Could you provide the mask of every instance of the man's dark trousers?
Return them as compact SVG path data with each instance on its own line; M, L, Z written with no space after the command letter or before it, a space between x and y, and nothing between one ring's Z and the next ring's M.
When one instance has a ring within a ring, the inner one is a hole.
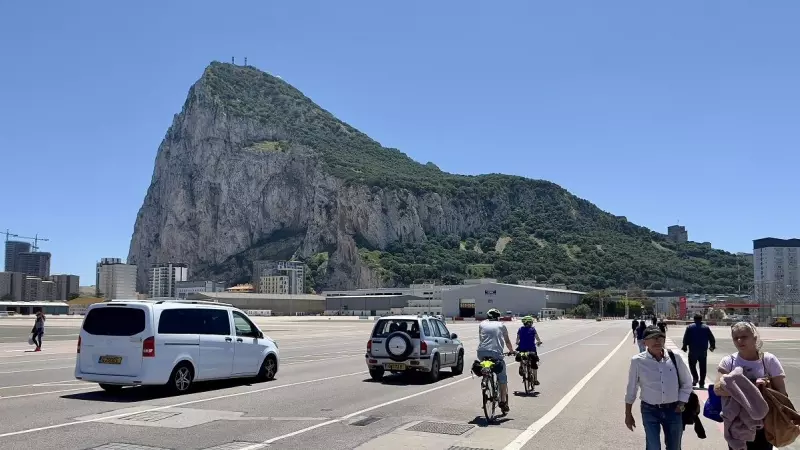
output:
M707 351L702 351L692 350L690 347L688 354L689 366L693 381L693 385L698 383L702 386L705 385L707 370ZM696 366L699 362L699 366L700 364L699 379Z

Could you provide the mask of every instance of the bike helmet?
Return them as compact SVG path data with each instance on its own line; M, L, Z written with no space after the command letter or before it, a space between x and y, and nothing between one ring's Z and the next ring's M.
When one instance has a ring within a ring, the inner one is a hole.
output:
M529 323L533 323L533 317L529 315L526 316L522 318L522 323L524 324Z
M493 308L487 311L487 317L490 319L497 319L501 316L501 312L497 309Z

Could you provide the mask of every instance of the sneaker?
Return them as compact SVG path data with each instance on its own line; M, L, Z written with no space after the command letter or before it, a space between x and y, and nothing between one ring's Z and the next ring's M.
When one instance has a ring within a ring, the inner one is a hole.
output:
M540 386L540 382L538 380L534 380L534 385L538 386L539 384Z
M500 402L499 405L501 410L503 414L507 414L510 410L510 407L509 407L507 402Z
M41 348L37 348L33 351L38 352L42 351L41 350Z
M704 383L700 383L699 386L700 389L703 390L705 389L705 387Z

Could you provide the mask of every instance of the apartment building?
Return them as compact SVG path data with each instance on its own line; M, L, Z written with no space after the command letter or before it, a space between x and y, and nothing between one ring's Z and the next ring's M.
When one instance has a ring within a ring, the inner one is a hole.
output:
M4 268L5 272L20 272L17 267L17 261L19 253L28 253L31 249L30 243L17 241L5 241L5 259Z
M156 263L151 266L148 283L150 298L176 298L177 294L177 283L181 282L188 281L188 265L181 263Z
M289 294L289 286L290 282L288 276L278 275L274 275L272 276L262 276L259 283L259 288L258 292L264 294Z
M107 300L114 299L136 299L136 293L137 265L124 264L120 258L103 258L97 265L97 277L95 289L96 295L101 296Z
M754 283L754 295L756 303L772 305L786 303L800 303L800 265L797 260L800 252L800 239L788 239L764 238L753 241Z
M24 301L25 295L26 275L19 272L0 272L0 300L9 301Z
M16 271L24 273L28 276L35 277L42 279L48 279L50 275L51 254L48 252L23 252L16 255Z
M253 268L252 283L256 292L263 293L276 293L269 291L277 289L282 290L284 276L287 282L287 294L297 295L301 295L305 293L305 274L306 268L305 264L299 261L282 261L261 260L253 262ZM267 287L261 285L264 280L272 284Z
M55 283L55 300L60 300L62 301L69 300L71 296L79 296L80 294L79 276L66 274L58 274L50 276L50 280Z
M42 295L42 279L37 277L26 277L25 286L24 301L32 302L40 300Z

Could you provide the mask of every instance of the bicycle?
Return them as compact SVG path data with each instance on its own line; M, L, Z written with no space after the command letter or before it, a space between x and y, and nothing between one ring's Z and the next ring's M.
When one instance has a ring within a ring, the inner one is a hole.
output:
M479 362L481 377L481 387L483 403L483 410L487 421L492 422L496 417L496 411L499 401L499 391L496 378L495 367L498 363L506 364L504 360L498 361L492 358L485 357ZM509 352L504 354L504 356L509 356L514 354L514 352Z
M538 359L536 352L519 352L521 372L525 393L530 394L535 391L535 379L533 375L533 370L535 370L532 366L534 359Z

